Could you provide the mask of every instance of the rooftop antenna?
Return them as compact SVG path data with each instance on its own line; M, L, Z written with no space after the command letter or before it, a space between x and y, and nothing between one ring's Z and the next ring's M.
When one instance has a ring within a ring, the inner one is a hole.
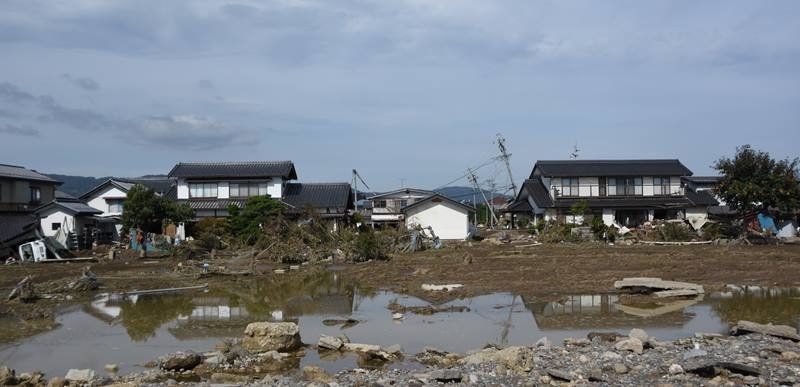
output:
M570 155L570 159L577 159L579 156L579 150L577 142L576 142L573 148L573 150L571 154Z
M505 164L507 171L510 183L511 189L513 194L516 195L517 191L516 183L515 185L511 170L509 159L511 155L507 151L505 144L505 140L500 133L497 133L497 137L496 142L498 146L501 153L499 157Z
M356 213L358 210L358 198L357 194L358 194L357 182L360 181L366 187L364 188L370 189L363 179L358 173L356 169L353 169L352 172L353 176L354 198L354 206Z

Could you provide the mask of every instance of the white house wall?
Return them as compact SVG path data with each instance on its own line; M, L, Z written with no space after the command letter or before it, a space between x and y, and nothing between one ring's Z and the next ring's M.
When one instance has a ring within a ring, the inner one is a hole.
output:
M220 199L229 199L230 197L230 186L229 182L225 181L222 181L217 184L217 194L218 194L217 198Z
M188 182L184 179L179 179L177 182L177 199L188 199L189 197L189 191Z
M267 190L267 194L273 198L282 198L283 192L283 186L284 180L280 177L272 177L268 182Z
M94 208L103 212L100 216L116 216L121 215L121 212L109 212L109 206L105 198L127 198L127 193L114 186L110 186L105 190L97 194L97 195L87 202L88 205Z
M614 224L615 220L615 211L612 209L608 208L604 208L602 211L602 217L603 223L607 226L611 226Z
M48 215L41 217L40 223L43 234L48 237L52 237L56 235L58 231L51 228L54 223L60 223L65 232L75 232L75 218L71 215L59 210L55 211L50 211ZM43 213L39 216L45 215Z
M424 228L430 226L438 237L443 240L462 240L466 238L468 234L468 215L467 211L459 208L450 203L444 202L428 202L411 209L407 213L406 223L407 227L411 228L418 225Z

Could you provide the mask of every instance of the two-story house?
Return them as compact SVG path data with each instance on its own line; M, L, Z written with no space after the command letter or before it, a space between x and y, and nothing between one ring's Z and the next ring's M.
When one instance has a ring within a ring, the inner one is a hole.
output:
M242 208L249 197L266 195L278 199L282 198L285 187L288 181L298 179L294 165L291 161L262 161L258 162L222 162L200 163L177 163L167 176L177 181L176 201L188 204L195 212L196 218L217 217L225 217L229 216L227 208L232 204Z
M706 218L708 207L718 204L707 192L688 190L682 182L682 178L693 175L691 171L677 159L659 159L655 160L583 160L537 161L529 177L523 184L514 202L509 207L509 212L547 221L552 220L572 222L583 222L581 215L572 213L573 204L585 203L593 216L601 216L605 224L632 227L654 219L673 219Z
M409 188L400 189L376 195L368 198L370 200L372 209L367 212L367 222L376 226L387 225L397 225L404 222L403 208L437 194L435 192L426 190Z
M168 176L177 181L176 200L187 204L194 210L196 219L211 217L227 217L230 204L243 209L248 198L255 196L269 196L282 202L286 205L285 215L300 216L309 211L325 221L335 230L349 217L354 206L350 183L309 183L289 182L298 178L294 165L291 161L260 161L255 162L187 163L179 163L170 172Z
M43 204L54 200L56 187L62 183L36 171L13 165L0 164L0 257L4 256L10 252L10 248L28 240L36 238L35 231L39 229L37 219L34 213L35 209Z

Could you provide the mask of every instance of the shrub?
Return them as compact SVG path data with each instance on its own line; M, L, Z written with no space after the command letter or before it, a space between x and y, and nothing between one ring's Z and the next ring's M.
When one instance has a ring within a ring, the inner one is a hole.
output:
M685 223L669 222L664 222L658 229L658 234L661 240L666 241L687 241L692 239L692 236L689 231L688 227Z

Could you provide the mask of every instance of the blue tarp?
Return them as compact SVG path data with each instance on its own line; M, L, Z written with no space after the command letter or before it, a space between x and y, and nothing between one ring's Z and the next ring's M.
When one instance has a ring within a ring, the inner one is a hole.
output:
M773 218L760 212L757 216L760 226L762 231L770 231L774 234L777 234L777 229Z

